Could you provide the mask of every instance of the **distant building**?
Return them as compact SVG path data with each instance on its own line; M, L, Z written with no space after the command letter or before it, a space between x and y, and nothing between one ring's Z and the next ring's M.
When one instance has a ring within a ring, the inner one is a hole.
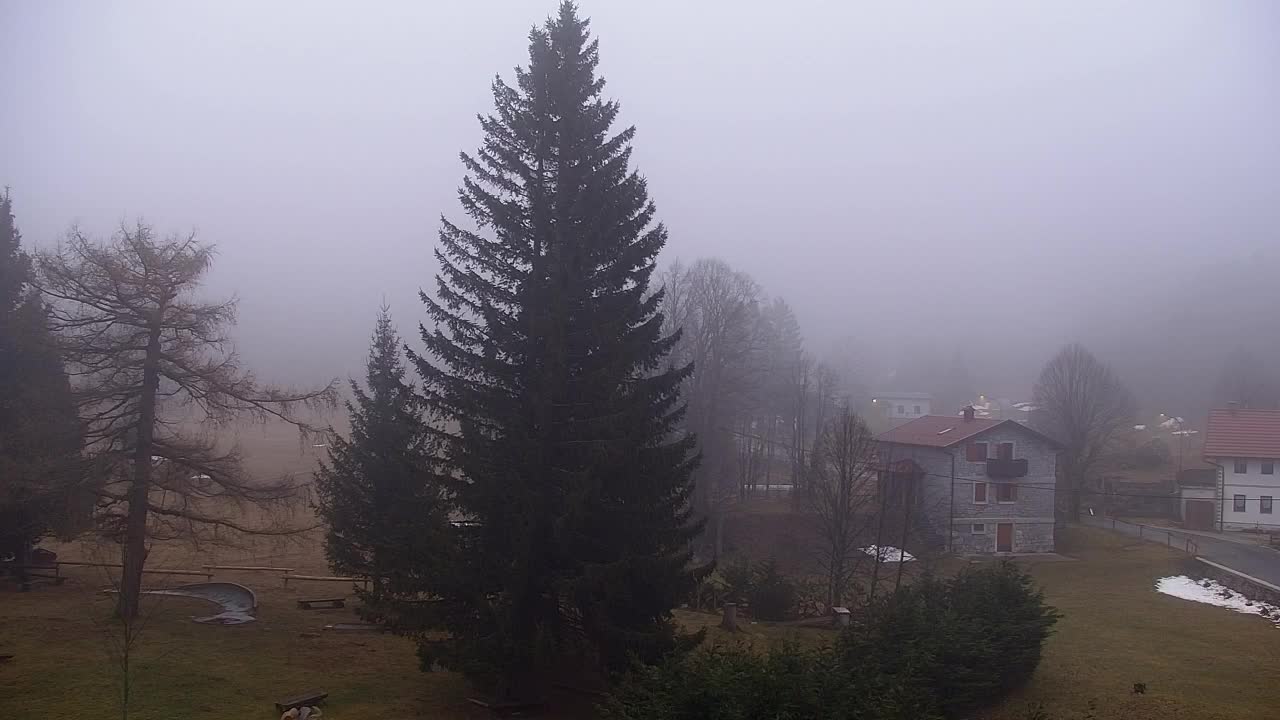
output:
M882 416L894 420L907 420L929 415L931 411L931 395L927 393L913 392L883 392L874 394L872 403Z
M950 551L961 553L1050 552L1054 550L1054 504L1058 443L1016 421L977 418L972 408L966 408L961 416L927 415L910 421L878 436L879 455L883 466L882 491L897 497L914 497L913 511L922 521L930 540ZM905 492L893 485L898 481L918 483L918 492Z
M1280 494L1280 475L1276 474L1280 461L1280 410L1244 409L1233 407L1211 410L1208 420L1203 451L1204 460L1216 466L1216 496L1212 501L1199 499L1185 501L1186 518L1198 518L1211 513L1219 530L1260 528L1280 531L1280 522L1277 518L1274 501Z

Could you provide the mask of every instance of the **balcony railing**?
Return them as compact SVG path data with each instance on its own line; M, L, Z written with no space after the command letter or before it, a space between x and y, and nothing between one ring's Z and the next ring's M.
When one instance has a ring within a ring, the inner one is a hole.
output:
M986 470L988 477L1002 479L1011 479L1025 477L1028 472L1028 461L1024 459L988 459L986 463Z

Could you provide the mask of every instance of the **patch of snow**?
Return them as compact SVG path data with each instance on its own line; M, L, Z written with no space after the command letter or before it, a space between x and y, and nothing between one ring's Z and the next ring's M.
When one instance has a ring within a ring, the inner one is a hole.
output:
M1259 615L1280 627L1280 608L1266 603L1254 601L1239 593L1226 587L1215 581L1206 579L1197 581L1185 576L1171 576L1157 579L1155 589L1159 592L1186 600L1227 608L1242 613Z
M1181 430L1172 432L1171 435L1183 436L1188 435L1198 434L1199 430Z
M859 549L870 556L875 556L879 562L907 562L912 561L916 558L909 553L892 546L881 546L871 545Z
M1028 403L1024 403L1026 404L1015 405L1020 411L1027 412L1033 412L1039 409L1038 406Z
M189 479L194 480L208 480L212 479L210 475L206 474L198 474L190 477Z
M1143 424L1138 424L1133 426L1134 431L1142 431L1147 429L1147 425Z

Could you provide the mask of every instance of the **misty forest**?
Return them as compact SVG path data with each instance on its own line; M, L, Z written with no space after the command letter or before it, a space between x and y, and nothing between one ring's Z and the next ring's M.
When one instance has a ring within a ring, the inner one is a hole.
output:
M611 718L616 720L1266 718L1280 706L1280 474L1280 9L1267 3L861 5L722 3L382 3L55 4L1 0L0 212L0 716L16 718Z

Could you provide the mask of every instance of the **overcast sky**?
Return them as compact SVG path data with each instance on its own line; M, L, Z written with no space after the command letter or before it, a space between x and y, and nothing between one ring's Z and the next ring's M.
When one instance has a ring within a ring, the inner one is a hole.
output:
M634 158L671 233L664 260L718 255L792 302L816 350L848 334L869 347L965 347L973 360L1010 373L1032 373L1056 345L1113 323L1134 305L1205 302L1228 278L1188 287L1190 271L1280 254L1280 2L1006 2L906 3L583 1L600 45L607 93L622 102L622 121L638 126ZM416 292L430 287L439 215L462 218L455 195L463 172L456 155L481 143L476 114L491 109L490 80L526 60L526 32L556 8L546 2L49 2L0 0L0 183L11 185L20 227L30 243L53 243L74 223L104 237L121 221L142 217L164 232L196 231L220 250L209 288L241 298L240 351L269 377L304 382L357 372L378 305L385 297L406 336L423 317ZM993 358L992 344L1012 339L1020 354Z

